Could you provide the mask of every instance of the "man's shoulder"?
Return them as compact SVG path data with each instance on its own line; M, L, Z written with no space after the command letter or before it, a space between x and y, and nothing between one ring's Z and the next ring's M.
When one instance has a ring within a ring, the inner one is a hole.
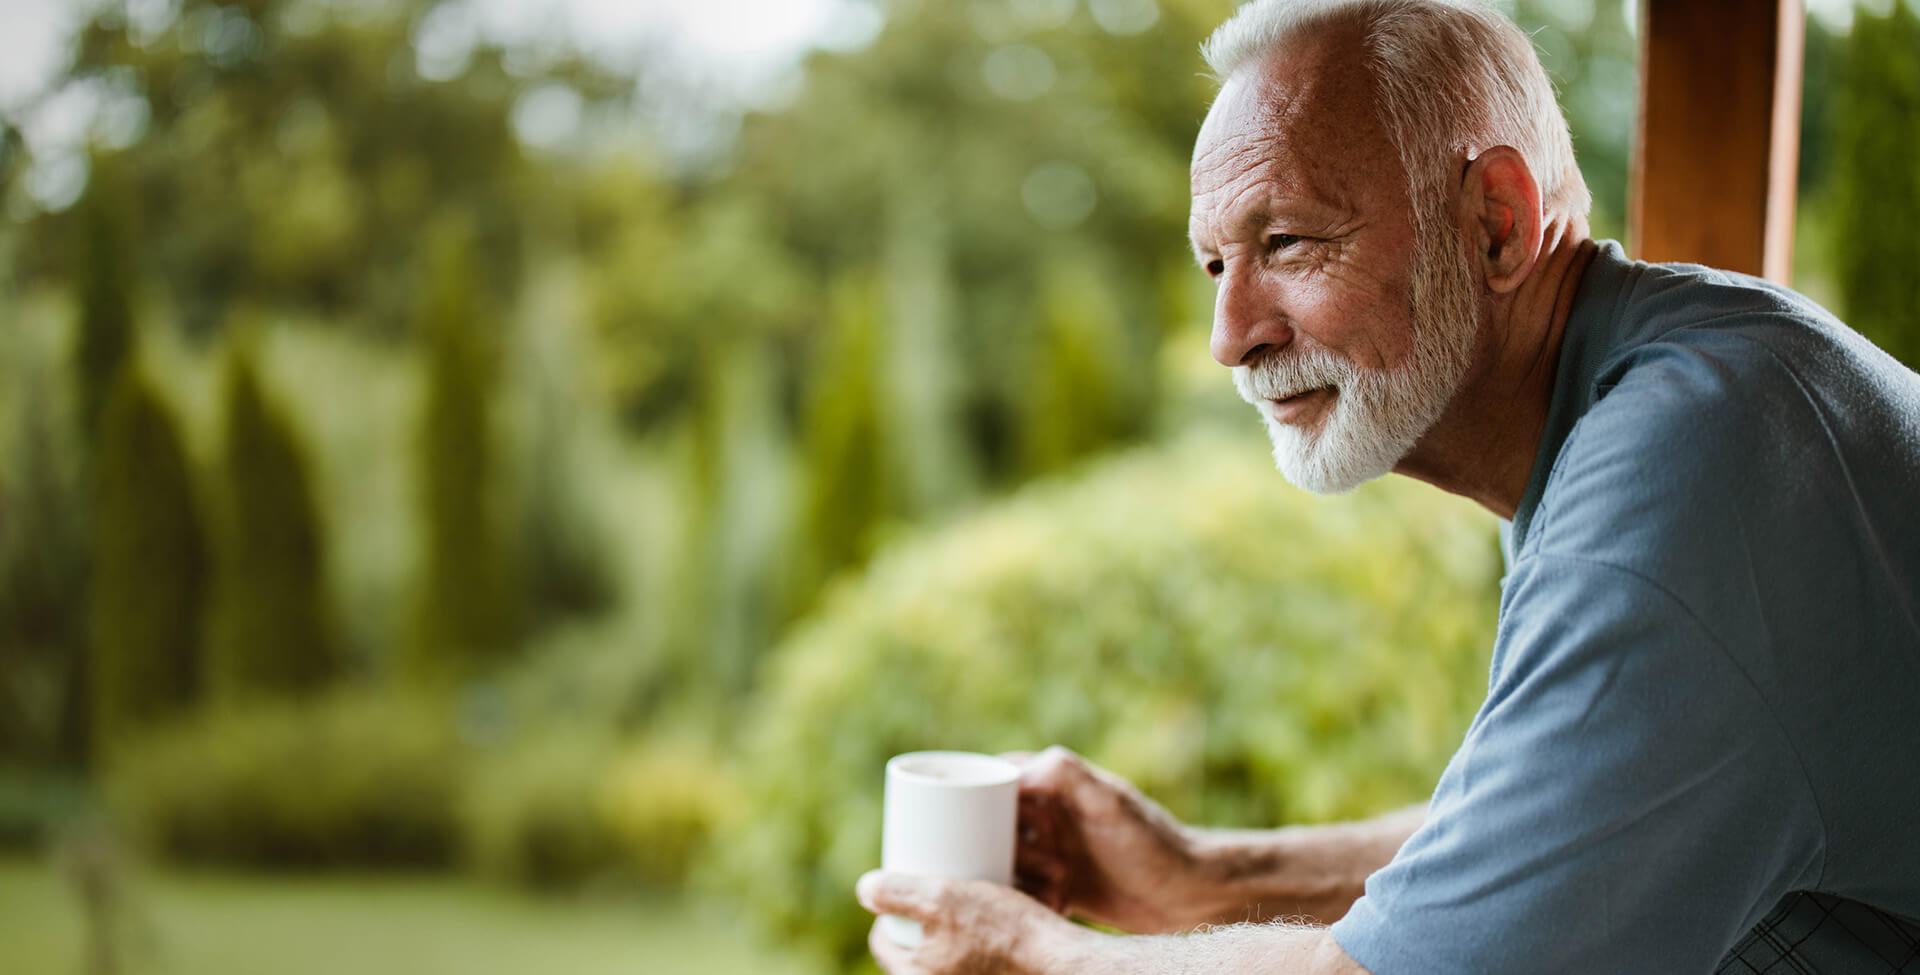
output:
M1770 471L1794 457L1806 455L1828 436L1791 365L1766 340L1738 331L1683 327L1615 355L1594 382L1593 403L1575 423L1554 458L1530 539L1576 543L1578 552L1592 551L1583 539L1566 537L1570 514L1589 526L1626 519L1661 527L1670 520L1698 517L1700 507L1743 493L1756 471Z
M1795 530L1840 531L1840 524L1806 524L1808 510L1827 510L1875 520L1920 489L1920 378L1837 322L1760 289L1741 287L1713 302L1699 298L1623 303L1623 311L1651 302L1667 320L1650 338L1615 351L1593 379L1592 403L1559 446L1527 540L1528 550L1559 550L1649 570L1680 558L1691 571L1732 543L1789 543Z

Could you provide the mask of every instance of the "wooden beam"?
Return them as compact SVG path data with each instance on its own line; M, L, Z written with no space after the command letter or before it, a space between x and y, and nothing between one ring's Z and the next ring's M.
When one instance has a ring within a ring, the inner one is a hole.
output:
M1640 26L1642 42L1640 104L1629 195L1629 251L1638 258L1653 261L1689 261L1785 281L1790 274L1805 19L1800 0L1641 0Z

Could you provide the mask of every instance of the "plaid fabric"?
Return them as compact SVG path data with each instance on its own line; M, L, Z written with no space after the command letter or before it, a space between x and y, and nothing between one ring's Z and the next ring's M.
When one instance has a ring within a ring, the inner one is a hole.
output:
M1804 891L1790 894L1732 949L1716 970L1716 975L1876 975L1883 973L1920 973L1920 922L1889 914L1860 903L1833 896Z

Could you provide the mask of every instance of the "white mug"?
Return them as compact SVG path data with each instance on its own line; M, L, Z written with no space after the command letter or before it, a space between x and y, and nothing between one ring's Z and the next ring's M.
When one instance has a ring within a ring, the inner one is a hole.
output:
M886 767L882 851L882 869L903 874L946 879L980 879L1011 886L1014 864L1019 768L1006 760L984 754L950 751L926 751L901 754L889 760ZM922 940L921 924L911 919L883 914L880 923L884 932L897 944L915 948Z

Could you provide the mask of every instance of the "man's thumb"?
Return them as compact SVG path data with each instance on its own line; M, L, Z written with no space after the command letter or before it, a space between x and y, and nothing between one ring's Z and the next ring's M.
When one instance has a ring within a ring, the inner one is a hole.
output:
M930 918L936 913L934 905L936 880L880 870L872 870L863 875L856 884L856 896L863 907L876 914L889 914L923 920Z

